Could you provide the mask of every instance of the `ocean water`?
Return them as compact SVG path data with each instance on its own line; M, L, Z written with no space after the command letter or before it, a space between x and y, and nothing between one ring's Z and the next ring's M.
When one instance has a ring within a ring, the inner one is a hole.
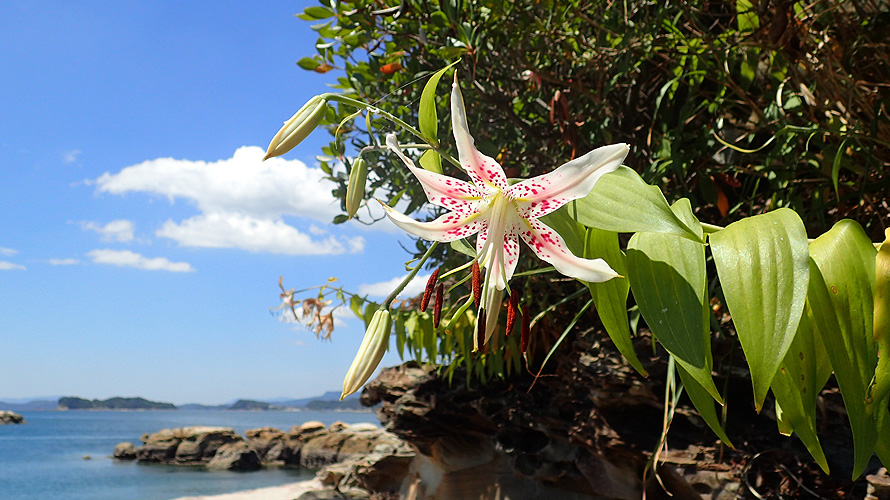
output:
M241 436L248 429L269 426L286 431L292 426L316 419L328 425L339 420L348 423L368 422L380 425L373 413L331 412L267 412L189 411L167 411L122 412L114 411L65 411L21 412L27 421L25 425L0 425L0 500L167 500L184 496L220 494L311 479L315 474L310 471L286 468L268 468L254 472L208 471L201 467L173 466L114 461L110 456L116 443L130 441L139 447L141 435L167 428L203 425L232 427Z

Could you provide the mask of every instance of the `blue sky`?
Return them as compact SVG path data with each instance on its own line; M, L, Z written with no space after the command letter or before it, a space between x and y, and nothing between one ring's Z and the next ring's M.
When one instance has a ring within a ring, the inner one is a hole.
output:
M320 342L304 328L276 320L268 310L278 304L278 276L290 287L310 287L336 275L348 289L385 294L383 283L403 274L406 257L397 242L408 241L386 222L370 227L328 224L338 210L314 160L329 136L321 129L285 157L260 163L261 153L282 122L338 75L306 73L294 62L313 53L314 33L293 15L315 2L4 1L0 9L0 336L0 399L68 395L95 398L138 396L177 403L221 403L237 398L304 397L338 389L364 332L361 323L347 314L340 315L332 342ZM388 353L383 364L399 362Z

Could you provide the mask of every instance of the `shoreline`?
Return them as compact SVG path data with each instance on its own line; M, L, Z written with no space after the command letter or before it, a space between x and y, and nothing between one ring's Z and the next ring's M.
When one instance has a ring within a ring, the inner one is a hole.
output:
M318 478L291 483L278 486L266 487L213 495L179 497L171 500L293 500L306 492L327 489Z

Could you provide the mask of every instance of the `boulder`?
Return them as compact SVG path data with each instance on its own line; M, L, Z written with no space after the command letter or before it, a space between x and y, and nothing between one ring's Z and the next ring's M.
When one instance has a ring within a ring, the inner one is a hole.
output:
M336 463L339 451L342 445L350 436L348 432L325 433L308 441L301 447L301 452L300 465L305 468L316 470L326 465Z
M317 421L309 421L300 425L291 427L284 439L284 447L280 455L281 461L288 466L301 467L302 453L303 445L313 438L328 434L329 432L327 426L321 422Z
M217 469L247 471L257 470L261 468L261 462L256 452L248 446L246 442L242 441L225 443L218 449L213 457L206 465L208 469Z
M165 429L153 434L144 436L142 440L144 444L137 449L137 459L142 462L150 462L184 464L203 464L211 460L223 445L230 443L244 441L231 428L200 426L181 428Z
M278 429L270 427L252 429L245 432L248 446L255 451L262 463L272 463L283 462L285 458L288 454L285 451L286 446L285 439L287 435Z
M13 424L22 424L26 423L26 422L22 415L9 411L0 411L0 425Z
M113 452L113 458L119 460L133 460L137 459L137 450L134 444L130 442L121 442L116 445Z

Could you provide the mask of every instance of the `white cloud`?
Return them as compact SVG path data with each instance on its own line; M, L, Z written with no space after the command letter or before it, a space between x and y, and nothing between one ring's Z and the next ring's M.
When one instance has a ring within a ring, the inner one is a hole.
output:
M63 162L66 164L72 164L76 162L79 156L82 152L78 149L74 149L63 153Z
M160 257L156 258L148 258L132 251L126 250L97 249L86 254L92 259L94 263L114 265L124 267L131 267L148 270L161 270L175 272L191 272L195 270L189 263L183 262L172 262L165 258Z
M364 240L360 238L345 239L332 237L312 239L323 235L310 225L306 233L284 222L283 216L295 216L327 223L340 212L338 203L330 194L332 186L323 179L325 175L320 169L308 167L300 161L275 158L262 162L264 152L260 147L246 146L237 149L231 158L210 162L158 158L128 167L115 174L105 173L93 182L99 192L122 195L131 192L141 192L165 196L172 202L177 199L185 199L195 204L201 213L183 221L168 221L156 232L157 236L173 239L184 246L245 249L250 251L292 254L308 254L358 252L364 249Z
M78 259L70 258L64 259L49 259L49 264L58 266L77 265L81 263Z
M267 252L292 255L325 254L339 254L347 251L358 252L364 249L364 238L357 237L341 241L333 237L329 237L323 240L316 240L279 220L258 218L236 213L216 212L193 217L178 223L169 220L155 233L159 236L173 239L185 246L217 248L239 248L254 252Z
M9 248L0 247L0 255L4 255L9 256L16 255L19 251Z
M0 261L0 270L26 270L26 267L18 264L13 263L6 261Z
M84 230L88 230L96 232L102 235L102 241L108 241L129 242L133 240L135 231L133 221L119 219L110 222L103 226L101 226L93 222L81 222L81 226Z
M405 278L408 274L399 276L383 282L368 284L363 284L359 286L358 291L359 295L368 295L374 297L385 297L391 293ZM399 295L399 297L413 297L422 293L430 276L429 274L424 275L418 274L414 278Z

